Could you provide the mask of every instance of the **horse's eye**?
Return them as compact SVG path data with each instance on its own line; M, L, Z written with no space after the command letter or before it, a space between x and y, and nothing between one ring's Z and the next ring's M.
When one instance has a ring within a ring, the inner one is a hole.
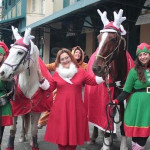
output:
M16 54L21 55L24 53L20 51Z
M116 38L109 39L113 42L116 42L117 41Z

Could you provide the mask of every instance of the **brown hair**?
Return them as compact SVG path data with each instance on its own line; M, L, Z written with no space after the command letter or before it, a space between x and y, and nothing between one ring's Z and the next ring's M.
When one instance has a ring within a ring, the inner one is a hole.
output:
M55 63L55 66L58 67L60 63L60 58L61 54L66 53L68 54L71 59L71 61L76 65L77 69L79 66L77 62L74 58L70 51L70 50L67 49L67 48L63 48L58 51Z
M138 57L137 57L135 61L135 67L134 67L137 72L137 74L138 78L141 82L146 83L146 78L144 72L145 69L142 64L139 60ZM149 60L147 67L150 67L150 62Z
M84 52L81 48L80 46L76 46L72 48L72 55L74 56L76 50L79 50L81 54L81 56L79 60L77 60L78 64L81 65L79 64L83 63L84 59Z

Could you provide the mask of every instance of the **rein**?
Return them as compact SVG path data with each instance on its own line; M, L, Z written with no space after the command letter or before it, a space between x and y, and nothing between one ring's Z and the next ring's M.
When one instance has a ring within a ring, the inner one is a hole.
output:
M119 107L115 104L113 104L111 96L111 92L109 84L109 75L108 73L105 79L106 87L107 85L108 94L110 102L106 105L105 110L107 119L107 123L108 123L107 127L104 133L104 136L107 131L107 129L110 133L110 144L106 144L104 139L103 141L106 146L110 146L110 148L113 144L113 133L114 123L118 124L119 122L120 124L121 120L120 118L117 122L115 119L115 117L118 111L119 115L120 113ZM111 123L112 125L112 130L111 127Z
M110 146L110 148L113 144L113 135L114 123L118 124L121 121L120 116L118 121L115 120L115 117L118 111L119 115L120 113L119 107L115 104L112 103L111 90L110 91L109 77L109 73L110 67L109 65L113 56L116 51L117 51L117 56L119 52L119 48L122 40L123 39L121 35L117 33L118 41L116 46L112 52L106 56L105 57L100 54L96 54L96 59L99 58L100 58L104 59L105 63L105 64L104 68L106 69L105 74L105 81L107 89L110 102L106 105L105 109L107 120L108 125L107 126L105 131L104 134L105 135L108 130L110 134L110 144L107 144L104 139L103 141L106 146ZM120 90L121 88L117 86ZM125 47L124 45L124 49L125 51ZM112 127L111 125L112 123Z

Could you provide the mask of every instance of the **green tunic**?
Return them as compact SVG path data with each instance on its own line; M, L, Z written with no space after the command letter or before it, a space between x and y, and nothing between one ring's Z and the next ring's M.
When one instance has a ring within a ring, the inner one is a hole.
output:
M150 93L145 92L147 91L143 91L141 92L134 92L130 97L127 103L126 110L125 109L124 124L125 132L126 136L131 137L146 137L150 135ZM133 88L136 89L140 89L150 87L150 70L146 69L145 70L146 83L142 83L142 82L138 80L137 73L137 72L134 68L132 69L131 69L128 75L123 91L125 91L129 93L132 93Z
M4 106L0 106L1 111L1 115L2 119L1 126L7 126L12 125L13 121L12 123L12 110L11 105L9 100ZM1 81L0 79L0 96L2 96L9 92L10 91L12 86L12 82L10 81Z

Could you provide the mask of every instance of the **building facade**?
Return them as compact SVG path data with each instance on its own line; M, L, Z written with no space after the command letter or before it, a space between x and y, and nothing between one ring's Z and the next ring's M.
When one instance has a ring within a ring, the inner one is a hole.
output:
M120 9L124 9L124 16L128 17L123 25L127 31L127 37L126 35L127 45L127 49L134 58L137 44L141 41L141 36L143 32L141 33L142 28L136 25L137 20L144 6L145 0L125 0L127 1L119 0L64 0L3 0L2 5L4 9L4 16L2 21L0 21L0 25L4 30L0 29L1 40L7 41L7 38L10 37L9 42L12 43L11 28L12 23L16 27L18 27L20 32L23 33L27 27L32 28L32 33L35 37L34 42L38 47L40 51L40 55L43 59L45 63L48 63L54 61L57 52L59 48L65 47L70 49L78 44L84 50L89 57L90 57L97 47L97 35L99 34L99 30L103 28L103 25L99 16L97 13L97 9L100 9L102 11L107 11L109 20L113 20L113 11L117 11ZM5 37L5 32L11 36Z

